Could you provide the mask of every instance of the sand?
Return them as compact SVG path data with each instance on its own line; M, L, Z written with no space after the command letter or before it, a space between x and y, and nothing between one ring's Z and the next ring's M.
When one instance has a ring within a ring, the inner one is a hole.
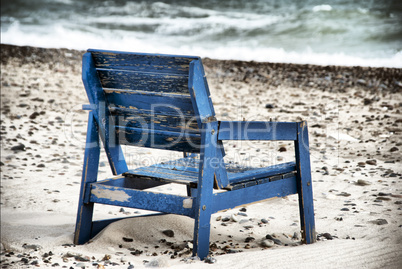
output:
M86 131L87 112L81 110L81 105L88 103L81 79L81 51L46 49L1 45L1 254L2 268L69 267L103 268L158 267L187 268L402 268L402 165L402 69L277 64L203 59L218 120L269 120L286 121L307 120L309 125L315 213L318 243L301 246L297 197L293 195L247 206L217 213L212 216L211 243L217 244L213 249L213 264L190 258L193 222L190 218L172 215L133 218L113 223L88 244L77 246L72 245L79 190ZM237 143L229 142L225 144L228 160L246 165L261 166L291 160L294 148L290 143L274 142ZM124 148L129 155L129 166L133 168L163 159L180 157L179 153ZM95 219L141 215L149 213L141 210L107 206L95 206ZM112 176L106 158L101 155L99 179ZM265 248L260 244L268 234L281 240L283 244ZM155 190L186 193L182 186L168 185ZM164 230L173 230L174 238L162 234Z

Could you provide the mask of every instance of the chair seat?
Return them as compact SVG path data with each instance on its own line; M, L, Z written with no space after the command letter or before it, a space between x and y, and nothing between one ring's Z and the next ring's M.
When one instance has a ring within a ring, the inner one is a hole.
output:
M140 177L164 183L173 183L184 184L196 189L198 180L200 158L187 157L180 159L144 167L137 168L121 174L126 177L136 178ZM294 176L296 172L296 166L294 161L262 168L257 168L241 166L230 163L225 163L225 167L228 174L229 184L225 189L232 190L274 181Z

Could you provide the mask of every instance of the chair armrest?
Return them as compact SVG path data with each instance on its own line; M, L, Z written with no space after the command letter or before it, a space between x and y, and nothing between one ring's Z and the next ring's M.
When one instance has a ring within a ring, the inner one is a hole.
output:
M218 140L288 140L293 141L297 140L298 122L276 122L266 121L268 122L260 121L219 121L219 127Z

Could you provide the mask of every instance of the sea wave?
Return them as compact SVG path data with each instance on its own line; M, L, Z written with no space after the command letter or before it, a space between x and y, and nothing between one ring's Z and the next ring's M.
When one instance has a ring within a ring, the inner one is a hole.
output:
M90 48L141 52L150 53L179 54L195 55L203 57L226 60L238 60L264 62L274 62L323 65L361 66L384 67L402 67L402 52L395 53L391 56L385 57L359 57L341 52L337 53L318 53L308 48L301 52L293 51L282 48L256 46L250 46L240 41L227 44L214 43L210 46L182 42L180 46L178 41L174 39L165 40L153 34L148 36L144 34L129 35L125 30L105 31L94 28L89 31L83 31L75 29L69 29L60 24L55 24L42 32L34 31L27 31L27 28L22 29L18 21L14 21L7 30L1 32L2 43L18 45L25 45L49 48L65 48L83 50Z

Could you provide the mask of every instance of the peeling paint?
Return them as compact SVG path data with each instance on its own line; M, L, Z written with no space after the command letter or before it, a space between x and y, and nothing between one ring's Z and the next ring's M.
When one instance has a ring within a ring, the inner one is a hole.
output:
M193 200L190 198L186 199L184 199L183 202L183 208L192 208Z
M131 197L125 192L123 190L105 189L95 188L91 190L91 193L98 198L103 199L108 199L113 202L114 201L124 202L128 202L129 201Z

